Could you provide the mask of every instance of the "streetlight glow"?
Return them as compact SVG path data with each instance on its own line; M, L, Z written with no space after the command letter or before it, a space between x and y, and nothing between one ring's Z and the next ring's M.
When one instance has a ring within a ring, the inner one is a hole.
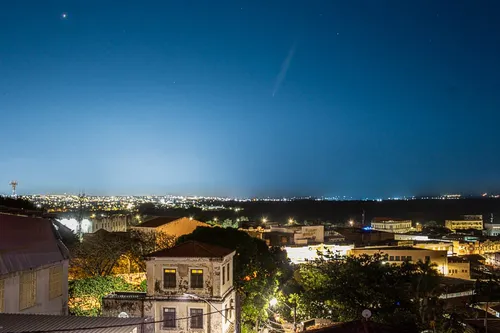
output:
M272 298L269 302L270 306L275 306L278 302L277 298Z

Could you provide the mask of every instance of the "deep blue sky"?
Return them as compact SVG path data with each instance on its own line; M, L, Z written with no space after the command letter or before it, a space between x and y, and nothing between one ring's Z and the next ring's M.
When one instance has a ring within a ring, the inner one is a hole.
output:
M18 179L20 193L56 193L85 191L90 194L179 194L256 196L303 195L393 196L435 192L480 192L500 190L500 19L500 1L382 1L289 0L285 1L186 1L84 1L0 1L0 193L9 193L9 180Z

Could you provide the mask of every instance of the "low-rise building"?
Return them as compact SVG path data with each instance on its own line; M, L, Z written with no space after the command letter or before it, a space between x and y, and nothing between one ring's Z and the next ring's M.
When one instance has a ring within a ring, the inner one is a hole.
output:
M464 215L462 219L458 220L446 220L445 223L445 227L453 231L462 230L474 229L477 230L483 230L483 220L482 215Z
M185 217L180 218L178 217L155 217L133 227L131 228L136 230L145 231L155 231L163 233L177 238L183 235L189 234L193 232L197 227L212 227L208 224L191 218Z
M69 255L66 248L59 238L52 221L46 219L4 214L0 214L0 312L11 313L55 314L64 315L68 313L68 262Z
M116 214L118 215L102 216L98 216L91 218L92 226L92 232L95 232L99 230L103 229L110 232L124 232L128 230L133 224L134 218L131 214Z
M465 279L469 279L471 278L471 274L470 263L468 259L460 257L449 257L447 258L448 262L448 274L447 276L455 278Z
M349 254L352 249L355 248L353 244L318 244L314 245L293 245L284 247L288 257L292 263L297 264L305 263L319 258L319 254L329 254L341 256L345 256Z
M486 235L491 236L499 236L500 234L500 224L486 223L485 222L484 228L485 226L485 231Z
M130 317L146 317L155 320L155 332L214 332L229 333L235 332L238 319L236 291L233 286L233 258L236 251L209 244L193 241L189 241L168 249L158 251L147 256L147 293L117 293L109 295L103 298L103 314L113 317L123 312Z
M444 275L448 275L447 255L447 251L436 251L412 247L407 247L390 246L386 247L373 247L355 248L351 250L351 254L355 256L364 255L364 254L369 255L381 254L385 256L388 263L393 264L400 264L406 261L411 262L415 262L420 261L425 262L429 261L436 264L436 268L438 272Z
M387 232L396 233L405 233L409 232L412 228L412 220L407 220L388 218L384 218L380 217L378 218L374 218L371 223L371 226L373 230L383 231Z

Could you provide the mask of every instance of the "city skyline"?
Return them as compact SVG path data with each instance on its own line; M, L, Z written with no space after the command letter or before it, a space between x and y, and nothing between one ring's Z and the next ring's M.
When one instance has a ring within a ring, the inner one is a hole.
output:
M498 36L500 4L492 1L481 3L387 1L383 4L365 1L353 2L289 1L285 9L281 3L219 1L215 7L213 3L154 1L142 3L85 2L52 0L0 4L0 28L5 31L0 44L0 105L1 125L0 193L9 194L9 181L19 181L18 193L89 193L100 195L168 194L237 197L346 196L356 198L398 197L436 193L493 193L500 188L500 157L495 152L500 140L497 131L500 103L498 77L500 73Z

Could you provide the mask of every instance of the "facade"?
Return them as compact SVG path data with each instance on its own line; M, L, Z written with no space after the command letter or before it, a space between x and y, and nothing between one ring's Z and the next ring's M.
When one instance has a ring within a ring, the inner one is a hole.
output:
M462 279L470 279L471 277L470 263L467 259L460 257L448 257L448 275L446 276L450 277Z
M264 229L262 235L262 239L264 239L269 246L301 245L312 244L322 244L325 240L325 234L324 225L319 226L303 226L281 227L275 227L273 226L269 229Z
M236 304L237 300L235 290L233 286L233 259L235 252L218 246L192 241L188 241L170 249L162 250L148 255L147 268L147 293L119 293L106 296L103 300L103 313L108 316L115 316L124 311L129 317L149 317L155 321L155 332L219 332L224 333L235 332L237 320Z
M482 215L466 215L460 220L446 220L445 223L445 227L453 231L462 230L474 229L477 230L483 230L483 220Z
M127 231L129 227L133 225L134 217L129 214L124 215L123 213L118 215L113 215L101 217L96 217L91 219L92 223L92 232L95 232L101 229L111 232L123 232Z
M345 256L349 254L354 247L352 244L348 245L332 244L319 244L315 245L307 245L303 246L297 245L287 246L283 248L287 251L287 256L293 264L298 264L305 263L309 261L313 261L319 257L318 253L326 254L331 253L332 255Z
M375 247L355 248L351 250L351 255L357 256L365 254L370 255L381 254L387 256L387 262L391 264L400 264L406 261L413 262L421 261L425 262L429 261L437 265L436 270L443 275L448 275L447 251L436 251L411 247L404 247L390 246L388 247Z
M500 224L486 223L485 224L485 229L486 235L491 236L499 236L500 234Z
M189 234L193 232L198 226L205 227L211 227L209 224L185 217L180 218L174 217L156 217L146 221L136 226L132 227L132 229L136 229L142 231L156 231L164 233L177 238L183 235Z
M4 214L0 214L0 313L47 314L67 315L68 289L68 252L64 245L57 237L57 233L51 221L46 219Z
M431 241L427 242L418 242L414 244L413 243L413 247L431 250L436 251L447 251L448 256L449 255L453 255L454 254L454 250L453 243L451 242L446 242Z
M396 233L405 233L409 232L412 228L412 220L402 220L386 218L374 218L371 223L371 226L373 230L383 231L387 232Z

